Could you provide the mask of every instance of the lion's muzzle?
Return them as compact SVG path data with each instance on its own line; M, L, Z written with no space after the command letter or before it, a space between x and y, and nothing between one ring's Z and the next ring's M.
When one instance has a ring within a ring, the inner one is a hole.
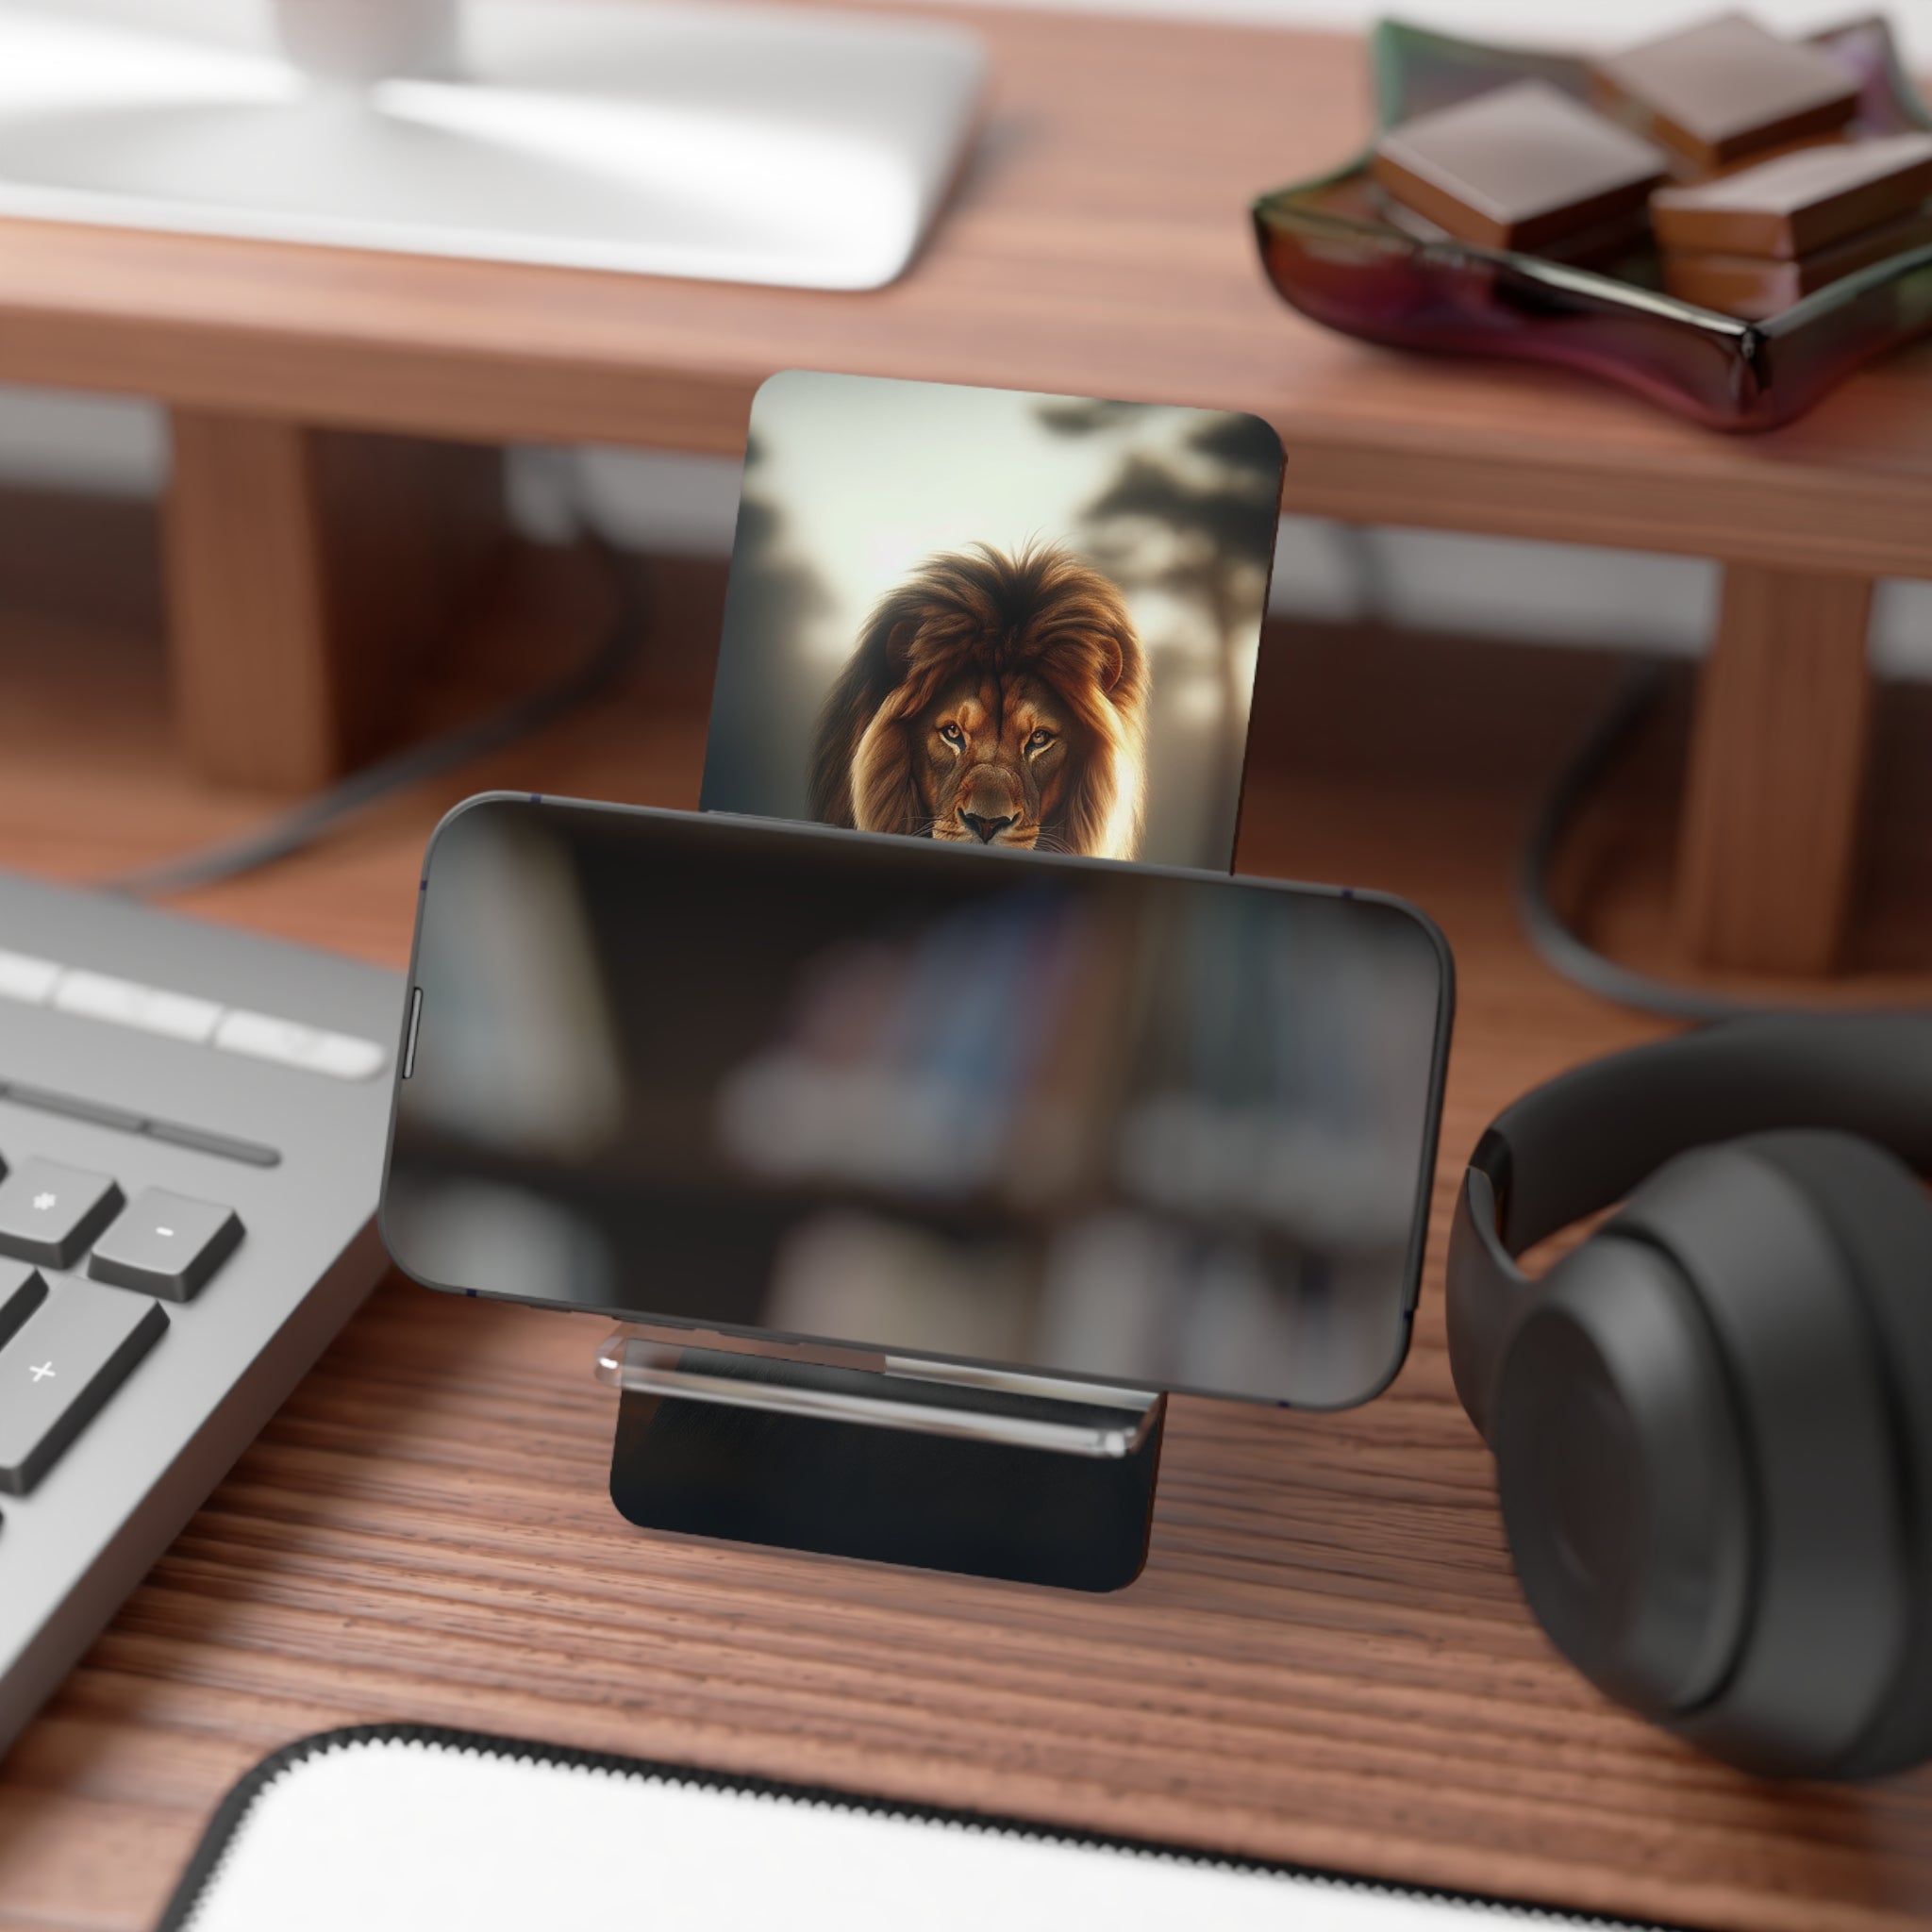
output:
M970 769L956 791L948 815L954 823L944 828L943 836L958 841L985 843L1016 842L1034 821L1019 774L991 760Z

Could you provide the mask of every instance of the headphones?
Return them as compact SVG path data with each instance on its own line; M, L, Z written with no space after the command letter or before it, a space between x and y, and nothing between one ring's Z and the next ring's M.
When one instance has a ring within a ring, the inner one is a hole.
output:
M1932 1174L1932 1015L1754 1016L1624 1053L1566 1074L1510 1106L1481 1137L1457 1199L1447 1264L1450 1356L1457 1396L1493 1452L1508 1546L1528 1604L1557 1648L1608 1695L1711 1753L1757 1774L1852 1779L1901 1769L1932 1755L1932 1203L1919 1178ZM1622 1201L1622 1209L1537 1281L1514 1258L1552 1234Z

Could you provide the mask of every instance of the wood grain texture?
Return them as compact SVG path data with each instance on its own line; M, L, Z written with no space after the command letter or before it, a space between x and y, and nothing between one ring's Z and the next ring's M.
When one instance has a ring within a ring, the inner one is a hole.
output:
M187 755L212 780L296 791L317 787L382 746L392 734L401 698L425 654L446 631L503 525L501 454L484 447L304 427L292 422L177 408L172 414L166 549L174 705Z
M1867 641L1873 585L1851 576L1734 565L1726 571L1717 636L1703 666L1683 827L1678 895L1683 942L1692 956L1714 964L1819 974L1836 969L1844 945L1860 851L1860 824L1867 794L1873 689Z
M1856 1790L1764 1787L1701 1759L1606 1705L1553 1656L1521 1605L1504 1553L1485 1455L1452 1397L1440 1313L1449 1179L1491 1110L1556 1069L1656 1031L1550 978L1527 956L1509 915L1509 877L1530 802L1615 678L1613 662L1579 654L1275 627L1264 656L1241 858L1243 868L1386 887L1415 896L1455 943L1461 987L1431 1252L1414 1351L1390 1394L1352 1414L1297 1415L1197 1400L1175 1403L1146 1574L1118 1597L1095 1599L643 1535L620 1521L605 1495L613 1404L590 1377L601 1321L448 1300L391 1280L344 1333L0 1768L0 1932L131 1932L149 1924L225 1785L262 1754L310 1729L364 1719L441 1722L1200 1844L1751 1932L1892 1932L1932 1921L1932 1775ZM450 783L401 797L327 845L268 874L195 895L199 911L394 962L405 957L421 841L448 801L484 784L685 805L696 798L718 573L655 568L656 642L632 689ZM195 783L156 716L159 641L98 617L10 608L0 579L0 861L86 878L237 827L251 802ZM505 576L484 621L421 691L419 724L442 724L545 672L596 628L597 587L544 563ZM1853 956L1884 962L1866 989L1925 991L1931 705L1907 703L1889 719L1879 780L1917 809L1890 827ZM1668 943L1671 775L1682 717L1634 763L1576 852L1633 958Z
M0 225L0 378L154 395L178 407L479 440L558 440L736 453L756 384L778 368L809 367L1254 409L1276 424L1290 451L1287 507L1344 519L1522 534L1865 574L1932 575L1932 348L1905 352L1856 381L1797 425L1758 440L1707 434L1576 375L1399 356L1328 333L1281 306L1261 276L1246 212L1257 192L1328 168L1358 147L1371 123L1364 53L1353 38L953 7L928 9L970 24L988 42L993 76L982 136L932 244L895 287L854 297L10 222Z

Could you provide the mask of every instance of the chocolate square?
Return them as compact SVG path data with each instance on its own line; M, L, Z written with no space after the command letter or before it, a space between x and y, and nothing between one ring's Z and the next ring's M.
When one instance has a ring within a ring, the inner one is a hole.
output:
M1652 221L1660 243L1669 248L1791 260L1915 210L1932 196L1932 134L1907 133L1856 142L1799 149L1707 183L1661 190L1651 197Z
M1792 259L1714 252L1672 251L1663 257L1665 288L1674 297L1746 320L1766 320L1823 287L1897 254L1932 244L1932 208L1920 208Z
M1775 37L1741 15L1728 15L1596 61L1593 72L1607 101L1623 110L1642 132L1658 139L1703 168L1713 169L1744 154L1840 127L1856 112L1859 92L1856 78L1829 57L1813 47Z
M1391 195L1458 239L1499 249L1528 250L1641 208L1666 171L1666 158L1657 148L1547 83L1530 79L1422 116L1388 131L1376 144L1373 175Z

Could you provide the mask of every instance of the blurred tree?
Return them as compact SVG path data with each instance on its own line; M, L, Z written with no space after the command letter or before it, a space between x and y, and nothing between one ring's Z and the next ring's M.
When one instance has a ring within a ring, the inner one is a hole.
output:
M806 648L808 625L831 606L820 575L789 549L784 509L759 485L767 453L755 438L747 448L715 685L701 801L703 808L804 818L812 727L828 678L812 664Z
M1193 606L1205 619L1216 645L1224 770L1238 774L1244 758L1252 670L1247 655L1263 614L1279 516L1280 446L1272 427L1249 414L1205 413L1170 458L1129 446L1114 477L1083 510L1092 556L1124 589L1157 589ZM1069 399L1041 405L1039 418L1051 432L1068 437L1127 431L1146 412L1135 405Z
M1041 403L1036 412L1037 419L1052 433L1068 437L1091 434L1096 431L1126 427L1144 419L1147 408L1142 405L1085 398L1055 398Z

